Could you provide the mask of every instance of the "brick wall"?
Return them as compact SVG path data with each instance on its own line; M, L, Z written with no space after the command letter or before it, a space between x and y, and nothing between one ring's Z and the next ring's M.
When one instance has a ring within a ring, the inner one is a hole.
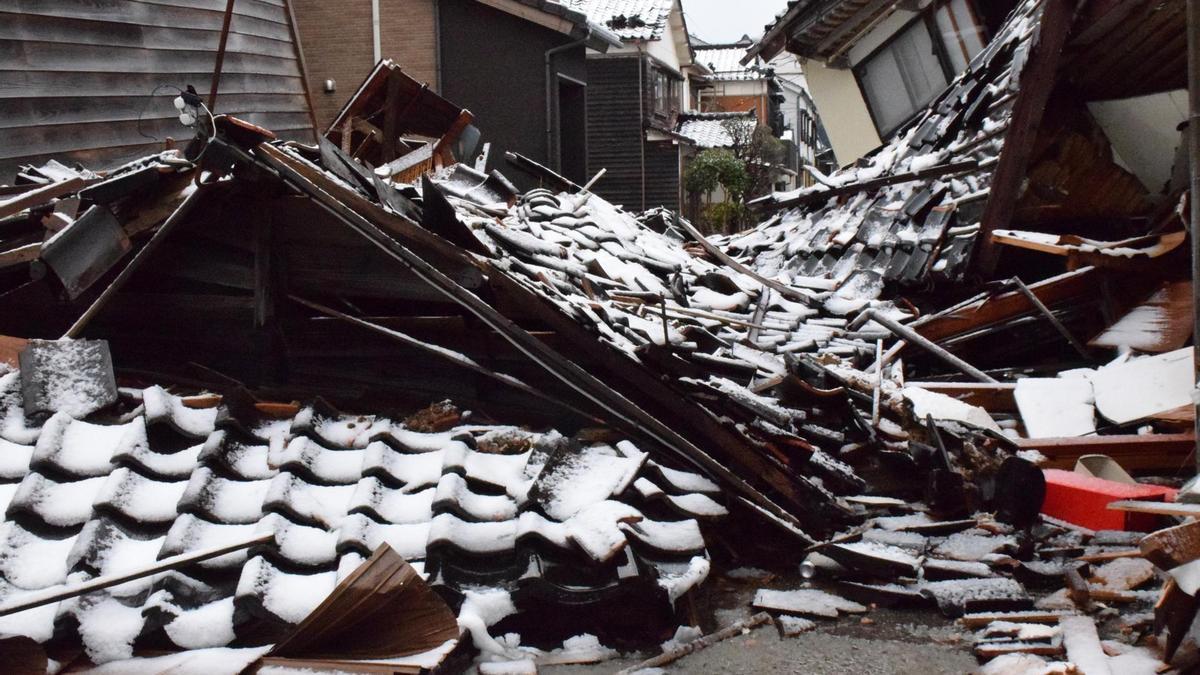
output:
M435 7L436 0L380 0L381 12L381 39L383 56L394 60L410 76L419 81L428 83L431 89L439 91L436 36Z
M322 131L333 119L374 65L371 14L371 0L291 0L306 61L309 89L318 125ZM382 56L394 60L411 76L436 88L436 64L434 0L379 0ZM331 94L324 91L325 79L335 79L336 91Z
M769 124L766 96L750 96L726 95L708 97L704 99L703 112L745 112L749 110L754 110L759 124L765 125Z

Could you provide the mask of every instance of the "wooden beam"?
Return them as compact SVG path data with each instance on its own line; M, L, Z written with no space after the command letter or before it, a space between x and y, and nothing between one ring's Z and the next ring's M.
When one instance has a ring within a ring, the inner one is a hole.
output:
M1161 470L1178 471L1183 467L1195 444L1195 434L1165 434L1088 436L1063 438L1017 439L1018 448L1038 450L1050 460L1042 468L1056 468L1070 470L1081 456L1091 454L1104 454L1112 458L1128 471Z
M1014 396L1016 383L950 382L908 382L905 386L911 386L946 395L969 404L981 407L990 412L1016 412L1017 408Z
M1157 502L1134 500L1122 500L1107 504L1109 510L1167 516L1190 517L1200 517L1200 504L1172 502Z
M709 253L719 261L732 269L757 281L764 286L775 291L792 300L811 306L816 302L814 298L780 282L765 278L734 259L708 241L706 237L685 220L676 216L673 224L683 229ZM830 290L827 282L815 282L798 283L797 286L807 287L811 288L815 286L820 290Z
M877 13L891 5L895 8L899 3L894 0L871 0L848 18L842 21L824 38L815 46L816 53L825 53L837 45L838 41L849 34Z
M949 314L934 316L915 322L910 326L926 339L937 342L1036 311L1029 299L1020 290L1013 290L972 304ZM1053 306L1076 297L1094 294L1100 282L1100 274L1097 269L1088 267L1047 279L1029 286L1029 290L1045 305Z
M83 179L76 177L67 180L49 184L44 186L21 194L6 201L0 203L0 218L6 218L30 207L45 204L52 199L71 193L76 192L88 183Z
M747 204L753 208L776 210L820 202L836 197L868 191L891 185L973 171L979 168L978 162L972 159L948 163L920 170L901 173L822 189L818 186L804 189L801 193L787 199L776 201L773 195L754 200Z
M1076 0L1045 0L1038 33L1039 37L1021 73L1012 75L1019 78L1019 92L1014 105L1003 147L991 181L990 194L982 219L977 264L980 272L987 277L993 273L998 262L999 250L991 240L992 231L1010 226L1019 199L1036 137L1051 93L1055 85L1061 56L1074 19Z

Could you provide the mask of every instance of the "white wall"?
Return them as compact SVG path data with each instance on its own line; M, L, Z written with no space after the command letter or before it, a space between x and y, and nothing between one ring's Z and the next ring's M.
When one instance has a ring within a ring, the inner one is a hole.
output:
M818 110L838 164L844 166L856 160L882 144L852 70L830 68L815 60L806 60L803 65L810 93Z
M1159 194L1170 176L1181 134L1176 127L1187 119L1187 91L1181 90L1127 99L1088 103L1089 109L1111 142L1115 158L1119 164L1134 173L1152 194Z

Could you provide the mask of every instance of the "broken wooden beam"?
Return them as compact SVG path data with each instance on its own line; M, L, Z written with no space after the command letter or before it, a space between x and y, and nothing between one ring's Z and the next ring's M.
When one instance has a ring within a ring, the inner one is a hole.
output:
M922 336L913 329L894 320L873 309L868 309L865 314L871 319L880 324L899 337L924 349L941 360L967 375L981 382L994 384L999 382L995 379Z
M1173 502L1157 502L1137 500L1122 500L1110 503L1107 508L1111 510L1166 516L1185 517L1200 517L1200 504Z
M751 617L737 622L715 632L699 638L693 641L679 646L625 669L618 671L616 675L629 675L633 673L670 664L689 654L703 649L717 643L736 636L757 626L770 622L772 617L766 612L759 612Z
M1072 469L1080 457L1091 454L1106 454L1128 471L1152 470L1177 470L1196 445L1194 433L1179 434L1153 434L1143 435L1131 434L1030 439L1016 439L1017 446L1023 450L1036 450L1046 456L1049 461L1041 466L1047 468Z
M48 203L51 200L77 191L86 185L88 182L78 176L67 180L49 184L23 193L0 203L0 218L5 218L20 212L27 208Z
M979 169L979 161L972 159L965 159L938 165L915 171L911 171L820 189L814 187L803 189L800 193L786 199L778 200L772 195L748 202L749 207L770 210L777 210L821 202L831 198L873 190L891 185L929 179L972 171Z

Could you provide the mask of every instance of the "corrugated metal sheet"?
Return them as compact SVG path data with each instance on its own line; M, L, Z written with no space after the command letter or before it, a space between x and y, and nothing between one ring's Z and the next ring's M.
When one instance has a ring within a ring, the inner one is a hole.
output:
M191 132L179 124L170 100L189 83L207 97L211 82L226 0L8 0L0 5L0 180L7 180L19 164L41 161L50 156L78 160L94 168L116 164L159 148L166 137L187 138ZM312 141L311 119L286 0L239 0L235 3L216 111L230 113L278 132L283 137Z

